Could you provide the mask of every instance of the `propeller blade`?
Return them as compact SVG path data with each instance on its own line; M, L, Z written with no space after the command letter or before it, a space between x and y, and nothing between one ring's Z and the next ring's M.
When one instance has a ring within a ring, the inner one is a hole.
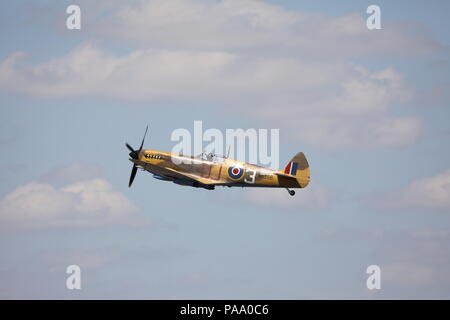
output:
M127 143L126 142L126 147L132 152L134 152L134 149Z
M144 142L148 129L148 125L147 125L145 133L143 138L142 141L139 151L141 151L143 147Z
M142 150L147 132L148 130L148 125L147 125L144 136L141 143L140 148L139 150L135 150L127 143L126 142L126 146L130 151L130 152L129 156L134 159L138 160L139 158L140 151ZM136 164L133 164L133 166L130 177L129 182L129 186L130 188L135 178L137 171L138 168L137 168Z
M129 182L129 186L130 188L132 184L137 172L137 167L134 163L131 173Z

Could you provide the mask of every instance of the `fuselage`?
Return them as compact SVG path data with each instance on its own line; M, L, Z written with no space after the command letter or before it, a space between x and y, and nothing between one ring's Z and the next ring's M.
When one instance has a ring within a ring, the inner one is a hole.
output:
M161 180L166 180L168 170L193 177L198 177L201 181L205 181L209 184L227 186L256 187L269 187L300 188L306 186L309 181L309 176L302 181L301 179L284 175L282 172L236 160L214 155L205 155L202 157L195 157L176 154L169 152L146 149L139 151L139 160L129 159L138 166L154 174L156 178L161 178ZM177 178L181 185L183 179Z

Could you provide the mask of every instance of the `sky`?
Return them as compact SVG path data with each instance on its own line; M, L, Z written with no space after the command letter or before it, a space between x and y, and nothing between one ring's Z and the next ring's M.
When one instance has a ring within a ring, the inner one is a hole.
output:
M450 299L450 178L449 125L450 79L448 1L273 1L237 0L49 1L0 2L0 202L0 299ZM280 129L280 164L282 168L297 152L304 151L311 168L311 184L291 198L285 190L219 188L214 191L185 187L153 179L149 173L139 171L131 188L127 187L131 168L125 141L138 148L147 123L150 127L144 148L170 151L175 145L170 136L178 127L192 131L195 120L201 120L205 129ZM66 7L76 3L81 9L81 30L66 29ZM66 269L70 265L80 265L82 290L66 289ZM368 30L366 7L374 4L381 8L381 30ZM380 266L381 290L369 290L366 285L369 265Z

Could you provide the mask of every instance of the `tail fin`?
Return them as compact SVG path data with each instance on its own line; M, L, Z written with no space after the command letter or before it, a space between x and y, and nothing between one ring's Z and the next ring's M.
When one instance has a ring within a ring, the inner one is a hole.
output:
M298 152L286 166L283 171L284 175L285 174L296 176L295 177L302 188L307 186L310 181L310 170L308 162L303 152Z

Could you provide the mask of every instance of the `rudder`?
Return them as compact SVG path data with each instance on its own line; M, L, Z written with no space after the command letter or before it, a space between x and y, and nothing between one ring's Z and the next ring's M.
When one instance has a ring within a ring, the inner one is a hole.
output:
M303 152L299 152L294 156L286 166L283 171L284 174L286 174L295 176L298 182L302 188L307 186L310 181L310 171L309 164Z

